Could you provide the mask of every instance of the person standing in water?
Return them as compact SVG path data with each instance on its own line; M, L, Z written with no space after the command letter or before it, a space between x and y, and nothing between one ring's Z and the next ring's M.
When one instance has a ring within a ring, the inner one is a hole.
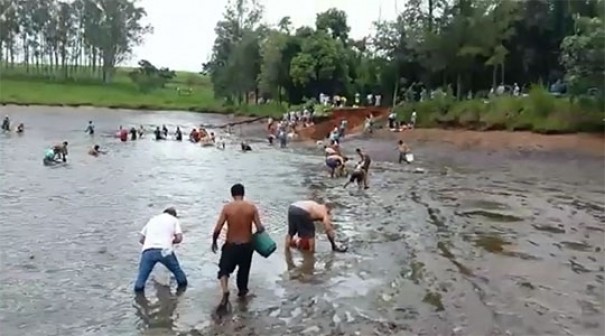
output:
M139 242L143 245L139 266L138 276L135 282L134 289L135 293L140 293L144 292L145 284L156 263L162 263L175 277L178 285L178 289L182 290L187 287L188 282L185 274L181 268L178 260L174 251L174 244L182 243L183 235L181 227L175 208L171 207L165 210L162 214L152 217L143 228L140 234Z
M165 139L169 138L168 137L168 130L166 126L164 124L162 127L162 132L164 136Z
M132 141L138 140L137 139L137 137L138 133L135 127L133 127L135 126L131 127L129 131L130 135L131 142Z
M182 131L181 131L179 126L177 126L175 134L175 139L178 141L182 141Z
M231 193L233 201L223 206L213 232L212 250L215 254L218 248L217 241L225 223L227 224L226 240L221 249L221 254L219 264L218 278L222 289L222 298L216 312L221 312L226 311L229 304L229 293L228 279L237 266L238 268L236 281L238 290L238 297L243 298L248 294L248 282L253 253L252 238L252 226L256 226L256 231L261 232L265 230L261 223L257 207L252 203L244 200L245 189L243 185L238 183L231 186Z
M122 142L126 142L128 139L128 130L125 129L120 127L119 136L119 137Z
M331 212L330 207L326 204L320 204L314 201L308 200L293 202L289 207L287 217L288 227L288 231L285 242L286 248L295 247L315 253L315 221L322 221L325 229L326 235L331 245L332 250L338 252L345 252L347 248L337 246L335 242L335 232L331 220Z
M159 126L157 126L154 132L155 138L156 141L163 140L162 133L162 131L161 131Z
M93 135L94 135L95 129L94 125L92 121L89 121L89 122L85 131L88 134L92 136Z
M143 125L140 125L138 132L139 138L142 138L145 132Z
M403 162L409 163L406 156L409 152L410 154L410 149L408 145L401 140L399 140L398 144L399 158L398 162L401 164Z
M3 131L10 131L10 118L7 116L5 116L2 123L2 127L1 127Z
M24 124L22 123L20 123L17 128L16 133L21 134L25 133L24 132Z
M371 163L371 159L370 156L365 153L359 148L357 148L356 151L360 158L360 163L362 166L363 171L364 169L364 178L363 182L364 186L364 190L369 188L368 183L368 178L369 168Z

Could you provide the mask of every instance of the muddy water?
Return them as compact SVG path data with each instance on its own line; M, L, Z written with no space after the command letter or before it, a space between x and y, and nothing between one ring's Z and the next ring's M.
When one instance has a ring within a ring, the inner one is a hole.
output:
M1 253L0 323L3 335L252 335L410 335L604 335L602 318L604 301L604 181L602 160L559 155L539 157L517 154L453 152L442 148L418 148L413 167L375 161L369 191L339 188L342 181L327 180L318 170L322 160L312 151L295 150L277 151L258 143L255 153L238 153L235 138L225 151L169 141L159 143L148 139L123 144L101 133L123 125L179 125L189 128L202 122L220 124L220 117L181 113L133 113L93 109L74 110L4 107L2 112L27 125L24 137L0 135L0 182ZM248 197L259 204L263 220L279 245L283 241L286 205L295 200L310 197L334 202L338 236L349 244L349 254L331 254L322 235L315 258L283 253L281 247L270 259L254 258L250 289L257 295L247 303L235 304L232 317L218 323L210 318L213 306L219 299L216 275L218 257L209 251L210 235L219 207L229 199L228 188L234 181L246 184ZM166 286L175 282L159 265L148 283L147 300L136 300L131 292L139 251L136 234L146 220L170 204L180 210L186 239L177 251L191 286L179 297ZM67 138L71 148L68 166L44 168L40 161L45 146ZM111 151L97 160L84 154L93 141L82 133L88 120L94 120L100 133L93 140ZM382 148L391 144L358 142L349 147L365 146L376 160L387 157ZM424 167L425 173L415 173L414 167Z

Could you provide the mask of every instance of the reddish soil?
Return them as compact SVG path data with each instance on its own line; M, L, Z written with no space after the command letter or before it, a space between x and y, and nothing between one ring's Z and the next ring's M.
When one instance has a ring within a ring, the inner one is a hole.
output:
M502 150L509 149L516 150L547 151L570 150L598 156L605 156L605 137L601 134L577 134L555 135L545 135L527 132L517 132L495 131L485 132L462 130L424 129L407 130L402 132L394 132L384 129L376 132L375 137L393 139L401 139L407 142L414 142L418 143L429 142L447 143L463 149L474 148L480 148L492 150Z
M361 107L359 108L344 108L334 109L332 112L332 116L329 120L321 122L311 127L306 128L299 131L299 136L301 140L320 140L325 138L333 129L335 127L339 125L341 120L345 119L348 121L347 126L347 132L358 129L363 125L366 117L371 113L377 121L386 117L391 109L384 107Z

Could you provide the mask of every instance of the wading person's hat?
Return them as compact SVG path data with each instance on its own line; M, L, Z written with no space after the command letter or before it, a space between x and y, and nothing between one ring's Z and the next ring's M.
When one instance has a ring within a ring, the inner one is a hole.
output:
M174 207L169 207L164 210L164 213L166 213L178 218L176 210Z

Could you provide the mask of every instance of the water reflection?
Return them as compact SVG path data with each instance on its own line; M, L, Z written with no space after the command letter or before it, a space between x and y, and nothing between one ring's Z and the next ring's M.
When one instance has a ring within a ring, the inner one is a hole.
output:
M168 285L162 284L156 281L152 281L156 292L156 296L157 300L150 301L143 292L135 295L135 302L134 306L136 310L136 315L140 320L138 324L139 329L163 329L172 330L175 326L175 322L178 318L178 314L175 314L179 300L179 297L185 293L186 289L178 289L174 294Z

